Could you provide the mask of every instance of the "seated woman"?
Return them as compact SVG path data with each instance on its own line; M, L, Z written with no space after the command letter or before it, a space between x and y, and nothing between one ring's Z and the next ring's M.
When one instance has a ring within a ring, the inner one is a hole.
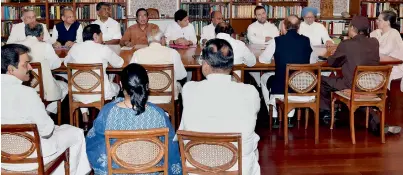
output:
M381 60L389 59L391 58L395 58L403 60L403 43L402 39L398 30L399 27L397 23L397 17L396 13L392 11L387 10L380 13L376 22L377 22L378 29L377 29L370 33L370 36L376 38L379 42L380 49L379 51ZM403 64L392 67L393 68L390 76L390 80L399 79L403 78Z
M169 149L168 170L169 174L182 174L181 162L179 150L177 141L173 141L175 133L168 117L162 109L151 103L147 103L148 95L148 85L149 81L146 70L140 64L131 64L123 69L121 76L121 80L124 98L119 97L114 101L104 106L94 122L93 128L91 128L86 137L86 149L89 161L96 175L107 174L108 172L106 146L104 134L106 130L137 130L168 127L169 129ZM118 165L112 164L113 168L118 168Z

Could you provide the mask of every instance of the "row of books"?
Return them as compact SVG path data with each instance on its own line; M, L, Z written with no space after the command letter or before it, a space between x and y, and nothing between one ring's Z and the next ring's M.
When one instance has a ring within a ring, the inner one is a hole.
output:
M208 4L181 4L181 9L186 10L188 13L190 18L196 19L203 18L210 18L210 15L212 11L219 11L223 14L223 18L229 18L229 5L215 5L211 6Z
M48 0L48 2L53 3L71 3L74 1L72 0Z
M236 2L241 3L256 3L256 0L233 0L233 2L235 2L238 3Z
M309 0L261 0L261 2L299 2L303 1L307 2Z
M6 22L1 22L1 34L2 38L4 36L9 36L10 34L13 23L10 21L4 21Z
M76 15L77 19L95 19L97 18L96 9L96 4L89 4L91 5L87 5L81 6L76 8Z
M2 16L2 20L16 20L20 19L23 9L30 8L34 10L37 16L36 18L40 18L45 19L46 17L45 5L38 5L36 6L26 6L22 7L14 6L1 6Z
M373 17L377 17L380 13L381 12L385 10L389 10L391 7L389 2L381 3L377 2L379 3L362 3L361 6L361 14L362 16Z
M115 5L117 4L111 6L111 18L116 19L125 19L126 17L125 15L126 11L126 7L121 5ZM96 13L96 11L93 12Z
M400 19L400 33L402 33L403 35L403 19Z
M49 18L52 19L61 19L62 14L61 13L62 9L66 7L65 5L56 5L54 6L50 6L49 11L49 16L50 14Z
M232 17L235 18L253 18L254 16L254 10L256 6L257 5L232 5Z
M401 5L400 3L399 10L399 17L403 18L403 2Z
M195 32L197 36L201 36L202 28L205 26L209 25L209 22L207 21L194 21L190 23L194 26Z
M345 34L346 30L347 32L348 25L349 24L344 21L322 21L322 23L328 31L329 34L332 35L340 35Z
M183 0L180 2L188 2L186 3L193 2L230 2L230 0Z
M266 10L269 19L270 18L284 18L290 15L296 15L300 16L303 7L301 6L278 6L264 5L264 7Z

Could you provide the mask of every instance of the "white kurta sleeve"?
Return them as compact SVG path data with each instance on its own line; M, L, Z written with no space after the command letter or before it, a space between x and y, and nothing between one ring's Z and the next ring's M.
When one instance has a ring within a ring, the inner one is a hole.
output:
M267 45L265 50L263 52L259 57L259 62L268 64L271 63L276 47L275 48L276 43L275 45L275 40L273 39L271 40L270 40L268 45Z
M34 89L32 89L32 93L26 93L26 103L28 103L28 106L32 109L30 113L31 117L28 117L33 120L31 121L37 125L38 131L40 136L47 136L51 134L54 128L54 123L52 119L48 116L43 103L37 94Z
M76 50L76 46L75 48L76 45L73 45L73 46L69 51L67 55L64 59L64 64L67 68L67 64L70 63L74 63L74 58L72 56L73 53L77 51L74 50Z
M319 26L321 33L320 31L322 41L324 42L322 43L325 43L330 40L331 41L334 43L334 42L330 37L328 33L328 31L324 26L324 25L319 23L318 27Z
M46 54L45 56L49 63L50 67L51 70L59 68L62 62L58 55L56 53L52 46L49 44L47 44L46 47Z
M104 49L106 53L104 54L108 57L106 57L108 62L109 62L112 67L117 68L121 68L123 66L124 62L123 58L122 58L119 56L109 48L106 46L105 45L105 49Z
M190 27L188 35L189 35L189 40L193 42L191 43L195 44L193 45L197 44L197 39L194 27L193 25L189 24L191 27Z
M109 32L112 33L113 37L112 35L112 39L121 39L122 37L121 31L120 28L120 24L118 23L112 27L112 31Z
M52 44L52 41L46 25L45 24L41 24L43 25L43 41L48 43Z
M201 31L201 35L200 42L198 43L203 44L202 42L204 39L208 39L209 36L208 31L208 26L204 26Z
M77 30L76 37L76 41L74 42L79 43L83 42L83 36L82 38L83 29L81 24L80 24L78 29Z
M173 50L172 53L173 62L174 66L175 78L177 80L181 80L186 77L187 77L187 73L185 68L182 62L180 54L175 50Z
M166 37L166 41L168 45L171 40L175 40L178 38L174 38L173 32L174 32L171 26L172 25L168 25L165 31L164 36Z
M243 56L244 60L244 64L248 66L249 67L251 67L255 65L256 63L256 58L255 56L245 44L243 44L241 48L243 49L243 52L241 53L245 54Z
M24 25L16 24L14 24L12 27L9 37L7 41L7 44L15 43L19 41L20 36L25 35L25 31L24 33L20 33L24 31L24 30L20 28ZM24 37L25 39L25 36Z
M247 36L250 43L255 44L264 44L265 42L265 38L260 37L256 36L256 32L252 25L249 25L249 26L247 30Z
M54 26L52 33L52 35L49 43L52 44L56 43L58 38L58 32L56 26Z

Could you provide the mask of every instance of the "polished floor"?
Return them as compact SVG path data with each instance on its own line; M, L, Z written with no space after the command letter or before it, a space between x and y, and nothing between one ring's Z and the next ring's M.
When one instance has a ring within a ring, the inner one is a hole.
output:
M261 139L258 146L259 150L259 160L262 175L276 174L293 175L302 174L307 175L312 174L369 175L385 174L386 175L403 175L403 139L401 135L387 135L385 144L381 143L380 138L365 129L364 116L356 112L356 146L351 143L349 126L348 125L348 114L340 113L340 121L336 124L336 128L330 130L328 126L321 125L320 130L320 140L319 144L314 144L314 132L313 127L314 121L310 119L307 131L304 128L304 117L301 118L299 129L296 121L291 121L297 125L290 129L289 136L290 141L288 146L284 146L283 131L278 129L274 129L270 132L267 124L268 118L264 111L267 110L262 106L256 131L260 136ZM403 126L403 104L401 108L387 117L386 122L390 124Z

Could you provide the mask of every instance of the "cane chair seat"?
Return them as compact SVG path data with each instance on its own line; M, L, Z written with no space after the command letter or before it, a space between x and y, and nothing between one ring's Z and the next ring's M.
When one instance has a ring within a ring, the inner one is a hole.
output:
M381 101L382 99L377 96L372 94L368 94L362 95L355 94L354 97L354 101ZM350 98L351 94L351 90L343 90L341 91L336 91L335 93L340 96L348 100L352 100Z
M14 174L18 175L16 174L32 175L36 175L38 174L38 170L36 169L29 171L14 171L8 170L1 168L1 173L4 174ZM54 161L51 161L44 166L45 171L46 171L56 163L56 160L52 160Z

